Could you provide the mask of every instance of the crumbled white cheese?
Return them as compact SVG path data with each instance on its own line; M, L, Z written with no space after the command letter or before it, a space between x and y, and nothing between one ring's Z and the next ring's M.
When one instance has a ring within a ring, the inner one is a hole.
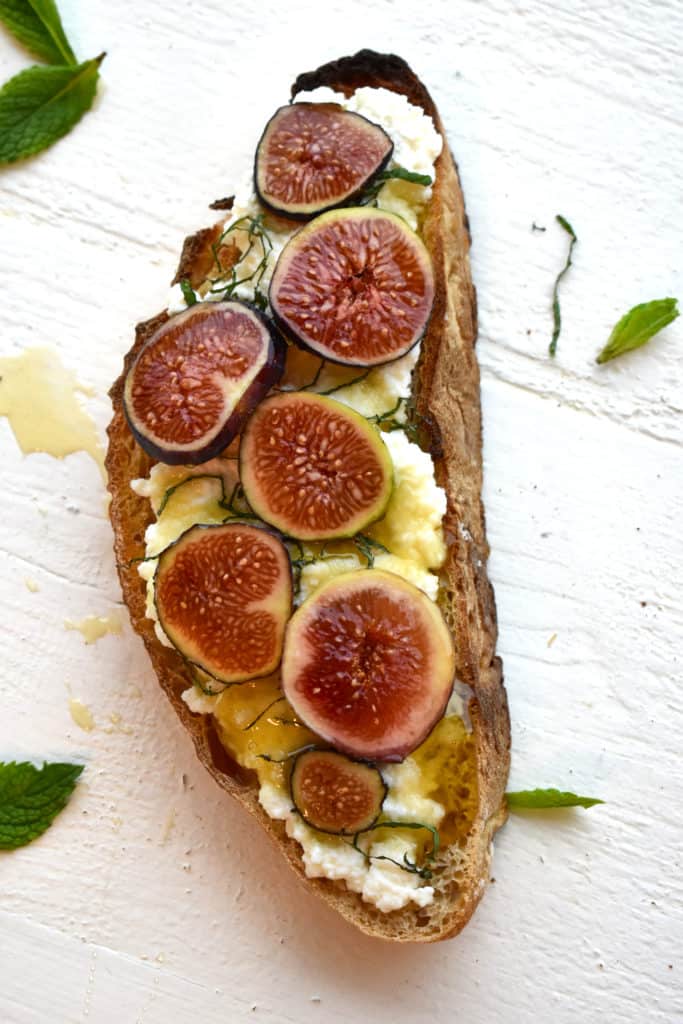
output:
M297 814L290 811L284 816L284 803L273 802L273 794L263 794L262 786L260 800L269 814L271 807L281 820L285 820L287 834L301 845L305 873L310 878L322 877L344 881L349 890L360 893L363 900L374 905L383 913L401 909L411 902L423 907L432 902L434 894L433 887L420 885L420 877L398 866L405 863L404 857L414 861L417 847L414 840L397 835L381 842L372 843L367 850L368 856L355 849L350 842L317 833L306 825ZM391 857L395 863L378 857Z
M377 859L371 861L364 883L361 895L364 901L374 904L380 911L386 913L401 909L412 901L422 908L433 902L434 887L421 885L421 879L417 874L406 871L398 865L405 863L404 857L413 862L416 854L416 842L397 836L393 836L383 842L373 844L370 850L371 857L391 857L396 864L390 861Z
M278 786L269 781L265 781L260 785L259 796L259 801L266 812L270 817L276 820L286 820L293 814L292 800L288 792L280 786Z
M432 121L419 106L410 103L405 95L383 88L364 87L357 89L349 98L324 86L314 90L298 93L294 102L336 102L349 110L360 114L383 128L391 138L394 144L393 161L410 172L433 175L433 165L442 150L443 142Z
M395 555L413 561L426 568L438 568L443 562L446 552L441 523L446 511L447 501L445 491L436 484L431 457L408 439L403 431L397 430L383 435L393 461L395 476L395 486L385 517L368 531Z
M413 349L397 360L376 368L363 380L335 391L333 396L335 400L354 409L362 415L367 417L380 415L394 409L393 418L401 422L405 421L405 411L402 405L398 405L400 399L404 400L410 397L412 372L419 358L420 346L416 345ZM334 368L330 365L325 380L326 389L337 386L336 375L339 381L343 381L345 370L338 370L335 376Z
M316 561L302 568L297 603L301 603L323 584L339 574L361 568L366 564L357 555L350 554ZM438 576L413 561L401 558L392 554L376 553L374 567L393 573L412 583L420 589L432 600L436 600L438 593Z
M434 163L440 154L443 142L432 121L418 106L411 104L404 95L382 88L362 87L349 98L326 87L314 90L297 94L296 101L335 102L382 126L392 140L394 148L389 168L401 166L408 171L434 177ZM380 191L377 198L379 208L398 214L415 230L422 209L431 196L431 188L395 179L387 182Z
M286 832L302 846L302 857L307 876L343 880L349 889L356 892L362 891L368 872L366 857L349 843L336 838L327 838L309 828L297 814L291 814L286 820Z
M209 714L213 712L218 699L219 695L213 696L203 693L198 687L192 686L182 692L181 697L191 712L198 714Z
M438 802L420 795L420 767L413 758L408 757L401 763L381 766L381 774L388 788L388 792L383 803L383 812L392 820L419 822L437 827L445 814L445 808Z

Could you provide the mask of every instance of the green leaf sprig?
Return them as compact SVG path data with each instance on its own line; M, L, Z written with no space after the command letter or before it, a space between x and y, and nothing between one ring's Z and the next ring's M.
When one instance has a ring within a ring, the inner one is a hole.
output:
M549 346L549 354L554 357L557 349L557 344L561 330L561 315L559 299L559 286L561 281L568 271L572 264L572 255L574 246L578 240L573 228L567 219L558 213L555 219L567 233L570 237L570 242L566 262L564 266L557 276L553 288L553 301L552 306L554 326L551 342Z
M511 810L526 809L549 809L580 806L586 808L605 803L602 799L582 796L552 788L544 789L539 789L511 792L505 793L508 806Z
M0 90L0 164L7 164L35 154L47 148L70 131L92 105L96 92L100 66L105 54L79 64L66 36L54 0L0 0L0 20L17 39L33 54L46 61L48 66L35 65L19 73L4 84Z
M49 64L60 64L75 65L77 61L64 32L59 13L53 0L0 0L0 19L20 43L35 56Z
M44 763L40 769L27 762L0 762L0 849L9 850L24 846L45 832L59 812L65 807L84 766L66 763Z
M664 298L636 305L619 320L613 329L606 344L596 358L597 364L603 364L629 351L642 347L656 334L678 317L677 298Z

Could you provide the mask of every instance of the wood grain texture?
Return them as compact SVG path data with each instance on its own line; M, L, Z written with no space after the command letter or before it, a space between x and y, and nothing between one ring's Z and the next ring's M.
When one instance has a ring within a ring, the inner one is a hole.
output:
M677 3L527 2L328 3L325 32L311 2L226 10L219 0L139 0L133 25L117 5L61 0L62 19L80 58L108 49L97 107L67 139L33 161L0 172L0 251L4 280L0 335L3 355L30 344L52 344L99 394L88 403L102 429L110 416L105 392L129 343L131 322L161 309L182 239L194 225L212 221L202 197L222 196L244 167L262 124L298 69L364 46L399 51L431 87L458 157L473 235L473 274L478 287L485 443L485 498L500 635L513 719L513 788L558 784L605 797L606 807L562 816L514 818L496 843L495 883L463 936L439 949L385 950L355 935L283 877L277 857L204 776L131 635L86 647L61 619L109 610L119 599L98 471L85 456L20 458L8 427L0 420L5 496L0 547L0 604L7 654L2 680L4 755L85 758L88 768L82 789L50 833L0 864L0 1017L12 1023L186 1020L197 1009L208 1024L228 1019L413 1021L429 1014L475 1022L675 1021L683 1005L680 765L681 351L681 321L623 361L596 368L592 360L618 317L638 300L681 293L679 161L683 96L677 53L683 15ZM570 218L581 239L563 289L564 326L555 363L549 360L551 281L564 260L566 237L552 222L557 211ZM69 719L67 682L96 715L96 731L81 733ZM6 77L28 61L3 35L0 66ZM28 575L42 587L33 595L23 585Z

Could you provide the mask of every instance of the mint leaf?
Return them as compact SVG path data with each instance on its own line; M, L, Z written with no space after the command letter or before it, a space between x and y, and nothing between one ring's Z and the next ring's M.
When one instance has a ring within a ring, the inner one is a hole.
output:
M45 831L59 812L66 804L83 769L82 765L63 763L44 763L42 768L38 769L30 763L0 762L0 849L13 849L27 844Z
M555 219L570 237L570 242L566 262L564 266L556 278L553 289L553 302L552 306L554 326L551 342L549 348L549 354L554 357L556 353L557 345L561 330L561 316L559 300L559 286L562 279L568 271L572 264L572 255L574 246L578 240L573 228L567 219L558 213Z
M657 333L678 317L677 298L666 298L636 305L620 319L613 329L605 346L597 357L595 362L602 364L624 353L638 348L644 345Z
M67 133L90 107L94 98L98 77L98 68L105 54L97 58L72 67L32 67L11 78L0 90L0 163L9 163L43 150Z
M58 11L54 0L0 0L0 19L11 33L34 55L50 64L76 64L76 59L64 32Z
M579 806L586 808L604 803L602 799L579 796L570 792L563 792L553 788L547 789L538 789L505 793L508 806L511 810L522 809L544 809Z

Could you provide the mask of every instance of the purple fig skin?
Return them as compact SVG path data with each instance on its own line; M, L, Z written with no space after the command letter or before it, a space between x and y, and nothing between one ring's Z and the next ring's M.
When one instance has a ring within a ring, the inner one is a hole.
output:
M340 107L342 113L349 114L366 122L370 127L386 136L388 147L386 154L370 173L350 192L346 192L341 198L322 205L314 210L306 212L296 212L285 206L279 206L264 196L259 184L259 166L262 159L261 148L272 125L281 115L293 106L329 106L335 104L327 103L316 104L304 102L291 104L277 110L267 123L257 146L254 162L254 189L261 204L277 216L300 222L308 221L326 211L347 205L352 205L379 174L388 166L394 151L394 144L382 126L355 112L346 111Z
M279 330L271 320L252 304L241 300L228 300L231 305L246 307L258 320L263 328L263 338L268 347L267 357L261 369L227 417L219 432L206 444L198 442L196 448L179 450L156 443L141 429L128 401L127 389L124 389L123 406L127 422L136 441L154 459L167 465L197 465L218 456L240 432L253 409L279 381L284 371L287 346ZM142 353L157 342L173 323L172 317L148 341L138 356L129 373L129 379L134 373ZM212 305L214 303L199 303L190 309Z

